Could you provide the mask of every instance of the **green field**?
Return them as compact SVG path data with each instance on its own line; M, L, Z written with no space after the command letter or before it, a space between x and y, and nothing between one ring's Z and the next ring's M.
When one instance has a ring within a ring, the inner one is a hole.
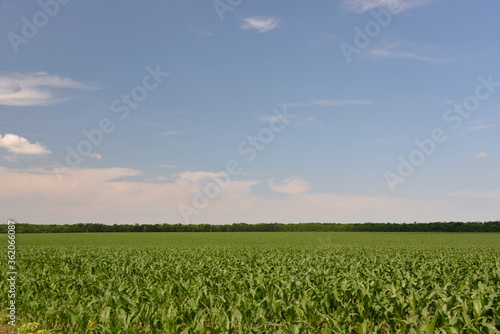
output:
M384 333L500 333L500 234L450 233L329 233L325 232L249 233L99 233L77 234L17 234L18 288L18 316L23 323L37 322L51 333ZM4 265L0 277L0 290L7 291L6 270ZM0 259L6 264L6 235L0 235L3 250ZM1 293L2 309L6 308L6 293Z

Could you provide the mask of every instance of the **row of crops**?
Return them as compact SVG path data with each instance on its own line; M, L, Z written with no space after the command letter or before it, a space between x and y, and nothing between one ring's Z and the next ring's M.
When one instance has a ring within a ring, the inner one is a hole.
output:
M289 245L282 241L278 243L253 246L202 245L198 247L113 246L107 247L62 247L50 246L25 248L20 256L18 283L19 316L26 322L37 322L51 333L359 333L500 333L500 247L431 247L413 245L392 247L388 245L341 246L325 243L318 246ZM7 277L1 277L0 288L5 292Z

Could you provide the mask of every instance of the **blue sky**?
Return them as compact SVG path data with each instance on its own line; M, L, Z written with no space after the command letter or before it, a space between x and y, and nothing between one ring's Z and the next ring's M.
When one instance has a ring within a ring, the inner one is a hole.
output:
M499 219L500 181L499 173L500 83L497 2L487 0L479 6L473 2L444 0L356 0L303 2L227 0L191 1L131 0L127 1L5 0L0 1L0 180L0 207L5 216L32 223L168 223L345 222L482 221Z

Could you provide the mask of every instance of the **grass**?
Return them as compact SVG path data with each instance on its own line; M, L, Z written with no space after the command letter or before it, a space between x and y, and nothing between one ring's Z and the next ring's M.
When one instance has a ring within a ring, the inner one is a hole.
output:
M246 233L104 233L82 234L17 234L18 286L19 317L22 323L36 322L53 333L371 333L500 333L500 234L450 233L322 233L312 232ZM6 290L5 269L0 276L0 290ZM0 235L1 244L6 246L6 235Z

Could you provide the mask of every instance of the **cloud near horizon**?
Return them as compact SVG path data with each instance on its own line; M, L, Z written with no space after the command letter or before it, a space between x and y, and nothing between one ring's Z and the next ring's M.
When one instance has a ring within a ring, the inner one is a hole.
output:
M459 190L457 191L445 193L440 193L440 195L444 196L460 198L469 199L491 199L500 200L500 191L498 190L475 191L465 190Z
M137 178L142 175L141 171L126 168L76 169L65 175L62 184L51 170L41 169L20 170L0 167L0 182L7 191L0 193L0 209L21 222L55 224L90 222L112 223L186 223L179 210L181 204L192 206L197 190L217 177L218 173L199 171L188 171L161 178L154 182L146 178L141 181L126 181L131 177ZM314 221L323 222L365 222L367 216L371 222L408 222L408 217L417 216L423 221L432 221L457 219L487 220L493 218L493 210L478 215L462 210L463 207L449 200L424 200L378 196L343 195L332 193L303 193L308 186L301 181L285 180L279 190L297 193L293 196L283 199L262 198L252 194L252 188L261 181L255 180L240 181L233 179L199 214L191 216L189 223L204 223L217 224L239 222L255 223L276 221L290 223Z
M306 192L311 189L310 183L298 177L291 177L285 179L278 183L274 183L274 179L270 179L268 182L269 187L273 190L277 192L292 195L298 195Z

